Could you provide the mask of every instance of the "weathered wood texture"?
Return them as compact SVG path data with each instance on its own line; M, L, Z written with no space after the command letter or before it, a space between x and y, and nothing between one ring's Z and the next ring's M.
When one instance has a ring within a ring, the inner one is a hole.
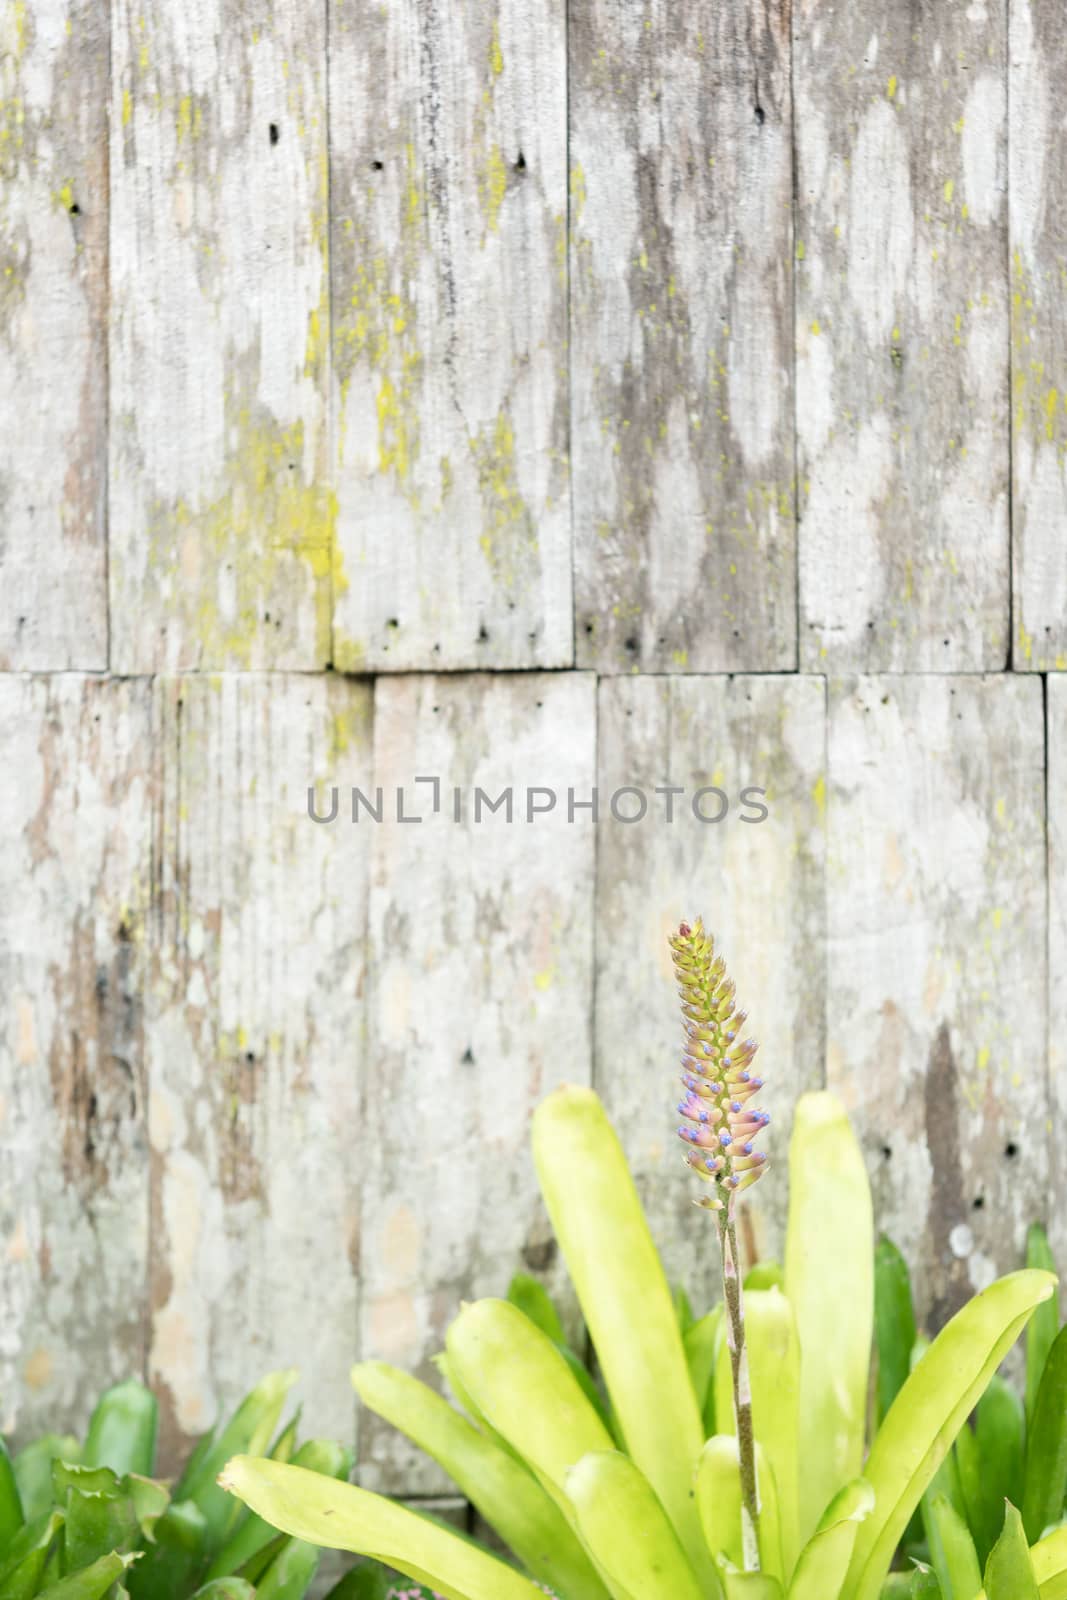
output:
M597 0L570 10L570 215L572 440L577 661L605 672L791 669L796 662L793 476L791 159L788 8L757 3L632 6L627 0Z
M793 73L796 99L797 231L796 323L799 514L800 660L808 670L999 670L1008 658L1009 484L1005 0L925 7L869 1L828 7L801 0L795 15Z
M327 407L329 329L325 14L320 0L112 0L110 571L112 666L122 672L176 671L191 668L322 667L330 657L333 493L328 480Z
M346 671L565 666L573 661L572 643L566 316L566 89L563 0L499 0L482 7L409 0L373 9L352 0L332 0L330 53L335 445L338 461L338 545L343 568L336 594L334 662Z
M426 1376L460 1298L502 1289L521 1266L567 1294L528 1157L531 1107L558 1080L596 1081L618 1123L672 1274L708 1296L715 1251L692 1252L692 1218L671 1115L678 1023L664 935L679 916L701 913L724 944L761 1048L776 1164L752 1197L750 1247L779 1248L790 1110L801 1088L829 1081L854 1112L874 1178L879 1222L919 1261L919 1305L936 1320L1020 1252L1025 1221L1045 1217L1067 1259L1063 1030L1067 991L1067 690L1050 668L1067 668L1064 77L1067 31L1054 0L633 4L446 0L0 0L0 1192L2 1424L80 1427L94 1388L130 1369L150 1375L165 1397L167 1456L269 1365L301 1364L308 1426L352 1436L351 1360L382 1355ZM366 1419L360 1449L365 1482L409 1494L440 1494L445 1480L388 1429ZM692 815L697 789L724 788L731 808L719 824ZM618 821L610 796L628 785L648 796L644 821ZM767 820L741 821L743 787L766 788ZM567 809L598 785L602 820ZM351 821L351 786L384 812Z
M383 789L383 823L362 819L353 832L373 829L368 952L368 1078L359 1145L363 1165L362 1350L366 1358L385 1358L435 1380L431 1361L462 1298L505 1291L511 1271L534 1271L558 1288L563 1274L536 1188L528 1142L529 1114L543 1095L561 1081L588 1082L591 1078L594 830L588 811L568 821L567 790L588 800L595 780L595 682L590 674L380 679L375 703L375 783ZM435 1493L445 1478L395 1431L366 1416L361 1428L361 1478L369 1487ZM477 812L477 788L495 801L511 786L515 811ZM405 791L407 815L422 815L422 823L397 822L396 789ZM528 822L528 803L548 807L548 794L558 796L552 809ZM415 778L439 778L441 810L433 815L433 787ZM462 822L455 822L455 789L460 790Z
M1063 1136L1067 1123L1067 678L1050 674L1047 686L1047 749L1049 972L1048 1058L1051 1126L1049 1203L1045 1208L1052 1241L1060 1262L1067 1261L1067 1150Z
M1062 86L1067 68L1067 35L1062 7L1053 0L1013 0L1011 7L1009 92L1010 124L1012 487L1014 604L1013 659L1016 670L1067 668L1067 319L1064 308L1067 283L1067 131L1061 111Z
M863 677L830 684L828 763L828 1084L843 1096L863 1140L873 1177L878 1220L915 1264L920 1302L937 1324L1000 1271L1019 1265L1028 1221L1049 1218L1049 1117L1043 727L1042 687L1038 681L1002 676Z
M277 1366L300 1366L304 1424L311 1431L349 1438L354 1405L347 1371L357 1351L358 1177L367 1153L359 1113L364 1051L364 948L369 840L361 830L309 819L306 787L369 786L371 773L371 697L367 686L334 677L236 675L165 680L158 687L159 804L153 830L149 973L145 1041L152 1181L151 1376L164 1398L167 1443L200 1430L247 1389L252 1375Z
M150 686L69 675L34 678L0 675L0 1010L0 1224L4 1262L0 1331L4 1430L17 1421L24 1435L85 1421L94 1391L144 1366L149 1166L144 1114L146 1093L142 1004L152 785Z
M0 440L0 670L105 669L108 647L105 538L108 161L107 99L108 41L106 18L90 0L3 0L0 4Z
M713 1247L695 1250L693 1199L702 1191L696 1178L687 1177L670 1107L679 1097L681 1028L667 938L683 916L702 915L725 955L748 1017L743 1034L761 1041L756 1064L769 1083L764 1103L773 1109L774 1180L759 1184L746 1207L746 1245L763 1255L780 1253L786 1197L784 1141L798 1093L823 1085L825 956L824 850L825 742L824 683L820 677L706 677L608 679L601 683L598 763L602 818L598 840L595 1083L619 1129L671 1277L686 1284L696 1305L713 1297L718 1269ZM649 806L643 820L623 823L617 817L640 815L640 799L621 788L637 788ZM667 821L668 798L653 791L671 785L686 791L671 800L673 821Z

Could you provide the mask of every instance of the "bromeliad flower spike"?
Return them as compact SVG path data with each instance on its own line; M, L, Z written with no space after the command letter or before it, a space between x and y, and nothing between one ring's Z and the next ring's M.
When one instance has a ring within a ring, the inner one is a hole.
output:
M684 921L670 941L681 999L686 1038L682 1064L682 1080L687 1092L677 1109L687 1121L677 1132L691 1148L685 1158L691 1168L713 1186L714 1192L697 1202L716 1211L728 1206L733 1196L759 1180L767 1158L754 1144L771 1120L768 1112L754 1108L751 1103L764 1081L749 1070L757 1049L756 1040L738 1038L748 1013L734 1009L735 982L726 976L724 958L714 954L714 942L699 919L693 929Z
M683 921L670 941L680 994L686 1037L682 1065L686 1095L677 1108L687 1120L678 1133L690 1147L685 1160L712 1188L712 1193L696 1202L717 1212L722 1264L726 1335L730 1358L741 1487L742 1550L745 1570L758 1572L760 1506L744 1319L744 1309L734 1213L738 1194L760 1179L767 1160L753 1143L770 1121L769 1114L750 1105L764 1082L750 1070L757 1047L755 1040L738 1038L748 1014L735 1010L735 983L726 975L724 958L715 956L714 941L698 918L694 928Z

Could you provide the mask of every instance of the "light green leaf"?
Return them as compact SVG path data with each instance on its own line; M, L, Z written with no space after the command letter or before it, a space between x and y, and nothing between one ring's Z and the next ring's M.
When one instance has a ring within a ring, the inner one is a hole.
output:
M549 1215L577 1292L626 1449L661 1500L698 1574L709 1580L713 1571L703 1542L691 1495L692 1478L704 1438L701 1416L695 1399L671 1294L622 1150L598 1097L588 1088L563 1088L546 1097L532 1119L534 1159Z
M944 1600L973 1600L981 1588L982 1576L978 1557L969 1527L947 1496L939 1494L930 1502L927 1523L931 1561L938 1578Z
M777 1261L768 1260L755 1263L747 1272L743 1281L744 1291L778 1288L785 1292L785 1275L783 1267Z
M607 1593L560 1508L535 1477L507 1451L475 1428L439 1395L416 1379L383 1363L367 1362L352 1368L352 1381L363 1403L398 1428L443 1466L466 1497L533 1576L572 1600L603 1600Z
M298 1377L298 1372L294 1369L270 1373L247 1395L222 1431L202 1452L197 1449L175 1491L175 1499L190 1500L197 1504L207 1523L209 1543L222 1538L232 1529L237 1517L237 1507L217 1488L216 1477L229 1457L244 1450L253 1455L263 1454L268 1448L279 1420L286 1396Z
M820 1091L803 1095L797 1105L789 1150L790 1197L785 1254L786 1293L794 1312L802 1357L800 1376L800 1435L809 1445L799 1486L799 1536L808 1539L823 1511L841 1485L858 1476L862 1468L873 1323L873 1229L870 1190L863 1156L843 1106L832 1093ZM782 1501L784 1526L785 1489L775 1461Z
M874 1514L859 1530L843 1600L874 1600L911 1513L964 1421L1035 1308L1052 1294L1056 1281L1046 1273L1026 1269L1001 1279L970 1300L939 1334L906 1381L875 1440L864 1473L876 1493Z
M1039 1386L1049 1353L1059 1331L1059 1306L1057 1294L1037 1309L1027 1330L1026 1343L1026 1414L1028 1422L1032 1420ZM1056 1266L1044 1227L1033 1223L1028 1230L1026 1262L1027 1266L1055 1273Z
M1034 1573L1038 1583L1041 1600L1067 1600L1067 1524L1047 1535L1031 1548L1030 1554Z
M781 1600L782 1594L781 1586L776 1578L763 1573L728 1572L724 1576L725 1600Z
M1053 1342L1045 1364L1032 1417L1026 1455L1025 1482L1022 1504L1022 1518L1028 1540L1035 1543L1047 1527L1061 1519L1067 1490L1067 1325Z
M746 1293L744 1304L754 1432L767 1457L777 1490L783 1577L791 1574L799 1549L798 1514L801 1456L799 1422L799 1400L801 1389L801 1357L792 1307L779 1289ZM735 1432L729 1350L724 1339L719 1349L715 1377L715 1412L719 1434ZM820 1446L817 1440L808 1439L803 1454L803 1476L811 1471Z
M909 1592L909 1600L943 1600L938 1579L932 1568L923 1562L915 1561Z
M247 1576L256 1576L245 1571L246 1565L276 1537L276 1531L260 1518L250 1515L242 1519L222 1549L214 1556L205 1575L207 1580L225 1577L241 1571ZM352 1452L333 1441L312 1439L305 1442L294 1454L292 1463L334 1478L348 1479L354 1463ZM272 1454L272 1459L284 1459Z
M300 1407L292 1418L288 1421L268 1452L272 1459L284 1462L288 1462L292 1460L296 1451L300 1417Z
M613 1449L613 1440L576 1381L558 1349L524 1315L506 1301L487 1299L464 1305L445 1335L448 1369L476 1411L532 1470L568 1516L571 1510L563 1487L567 1470L586 1453Z
M848 1569L859 1525L869 1517L875 1505L874 1491L865 1479L857 1478L842 1488L824 1512L816 1530L801 1552L788 1589L789 1600L830 1600L838 1595Z
M722 1326L723 1310L721 1302L703 1317L691 1324L684 1337L684 1347L691 1381L699 1409L704 1413L714 1372L718 1337Z
M289 1464L241 1456L231 1459L220 1476L219 1484L280 1530L306 1542L370 1556L434 1588L448 1600L543 1600L543 1594L533 1583L476 1545L385 1498Z
M742 1501L737 1441L734 1435L719 1434L707 1441L699 1461L695 1489L698 1512L707 1546L716 1561L722 1552L736 1565L742 1565L741 1507ZM774 1476L762 1447L757 1444L756 1453L760 1508L758 1541L762 1570L779 1579L783 1574L777 1493Z
M574 1507L578 1529L618 1600L704 1600L704 1592L659 1500L635 1464L619 1451L586 1454L566 1475L565 1490Z
M985 1593L988 1600L1039 1600L1038 1587L1019 1512L1009 1503L1006 1508L1003 1530L992 1550L985 1571Z

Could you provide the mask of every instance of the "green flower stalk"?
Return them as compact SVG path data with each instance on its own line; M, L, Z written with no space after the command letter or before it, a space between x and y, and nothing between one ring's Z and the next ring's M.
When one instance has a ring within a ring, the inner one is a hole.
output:
M758 1045L753 1039L738 1039L747 1014L735 1008L735 984L726 975L724 958L715 955L714 941L698 918L694 928L684 922L670 939L686 1034L681 1077L687 1092L677 1108L686 1121L677 1131L688 1147L686 1162L711 1188L697 1203L716 1212L721 1250L726 1335L730 1355L741 1484L742 1551L746 1571L759 1571L758 1531L760 1510L735 1215L737 1195L760 1179L767 1159L754 1143L770 1122L769 1114L751 1106L764 1081L749 1070Z

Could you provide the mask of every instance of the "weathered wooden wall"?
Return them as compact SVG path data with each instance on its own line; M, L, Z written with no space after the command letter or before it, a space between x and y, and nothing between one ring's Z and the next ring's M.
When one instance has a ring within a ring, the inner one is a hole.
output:
M1056 1133L1067 1114L1067 480L1067 136L1056 98L1067 64L1067 28L1058 1L746 0L431 3L400 0L0 0L0 1369L4 1427L81 1424L94 1387L134 1369L161 1387L170 1448L269 1364L302 1364L307 1423L351 1435L350 1361L379 1354L425 1373L461 1296L501 1289L519 1266L564 1285L526 1154L530 1108L557 1081L594 1082L617 1120L670 1268L709 1290L672 1132L676 1017L664 936L678 916L700 911L722 935L758 1036L781 1150L797 1093L829 1082L855 1113L883 1225L915 1254L924 1308L936 1317L1018 1258L1027 1219L1046 1217L1067 1253L1067 1175ZM365 1424L359 1446L364 1482L431 1497L443 1482L387 1431ZM786 1204L782 1164L752 1196L752 1243L776 1249ZM699 788L725 792L723 821L693 815ZM766 790L767 820L745 821L746 785ZM516 811L475 810L511 787Z

